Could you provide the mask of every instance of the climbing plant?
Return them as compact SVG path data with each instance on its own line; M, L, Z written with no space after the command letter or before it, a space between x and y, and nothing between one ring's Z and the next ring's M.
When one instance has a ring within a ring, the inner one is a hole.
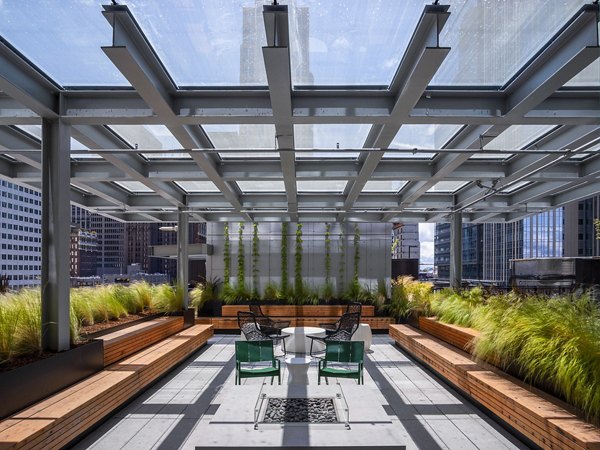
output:
M353 283L358 284L359 274L360 250L360 231L357 223L354 228L354 268Z
M238 264L237 283L237 287L240 292L245 285L245 264L244 243L243 241L244 223L240 221L238 232Z
M600 240L600 219L594 219L594 223L596 238L598 240Z
M295 245L295 265L294 272L295 270L294 285L294 291L297 296L303 291L302 266L302 254L303 250L302 245L303 242L302 237L302 224L298 222L297 227Z
M331 247L331 241L330 237L331 233L331 226L328 222L325 225L325 243L324 241L325 247L325 283L328 284L330 283L331 259L331 253L330 255Z
M343 227L340 227L339 242L339 277L338 290L338 294L341 298L344 290L345 272L345 250L344 239L345 241Z
M260 296L259 291L259 261L260 257L259 252L259 247L258 224L255 222L253 222L252 252L252 278L253 276L252 297L257 300Z
M224 275L223 279L224 285L229 285L230 281L231 260L230 245L229 224L227 221L224 225Z
M286 296L289 290L288 279L288 257L287 253L288 249L288 223L283 221L281 231L281 292L283 296Z

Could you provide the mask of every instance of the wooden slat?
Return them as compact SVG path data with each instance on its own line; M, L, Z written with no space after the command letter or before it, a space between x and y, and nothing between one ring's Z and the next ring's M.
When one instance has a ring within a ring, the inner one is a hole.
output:
M346 312L346 305L261 305L261 311L266 315L274 317L334 317L338 318ZM222 305L222 317L237 317L238 311L249 311L249 305ZM368 317L373 317L375 314L375 309L373 305L362 305L361 316Z
M119 360L159 341L183 329L184 324L183 317L163 317L135 325L131 327L108 334L98 338L103 341L104 349L104 365L105 367Z
M390 336L400 345L415 357L424 362L454 385L477 401L542 448L555 449L600 449L600 430L592 425L582 420L561 406L561 402L548 395L534 392L518 381L514 381L494 368L494 372L476 363L468 354L456 349L428 334L405 325L390 325L389 330ZM456 329L443 335L452 335Z
M435 318L419 317L419 328L424 331L446 342L470 353L471 343L478 337L480 333L473 329L440 322Z
M196 320L196 324L212 324L216 330L239 330L237 319L237 317L198 317ZM334 323L339 317L279 317L280 320L290 320L290 326L317 326L322 323ZM361 323L369 324L372 330L387 330L389 325L395 321L389 317L361 317Z
M112 411L124 403L205 343L213 333L213 327L209 325L195 325L155 344L108 367L103 371L88 378L16 414L0 423L0 448L52 449L63 447L97 423Z

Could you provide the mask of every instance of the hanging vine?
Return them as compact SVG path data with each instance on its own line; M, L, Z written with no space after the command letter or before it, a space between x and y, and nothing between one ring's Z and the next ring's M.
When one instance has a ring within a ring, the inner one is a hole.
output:
M340 227L339 242L339 275L338 294L341 298L344 291L345 275L345 253L344 236L343 227Z
M231 261L230 245L229 224L227 221L224 226L224 275L223 279L224 285L229 285L230 281Z
M302 245L303 242L302 237L302 224L298 223L297 225L295 247L295 266L294 291L296 295L300 295L303 290L302 267L302 254L303 250Z
M245 263L244 244L243 239L244 225L243 221L239 223L238 238L238 263L237 284L237 288L239 292L243 292L245 285Z
M288 223L283 221L281 231L281 291L283 296L286 296L289 290L288 279L288 239Z
M354 268L353 283L358 286L359 274L360 250L360 231L358 226L356 223L354 230Z
M259 258L260 260L259 249L258 224L255 222L253 222L252 252L252 278L253 276L252 297L257 300L260 296L259 291Z
M325 243L324 241L325 247L325 283L328 284L330 283L331 269L331 241L330 237L331 233L331 226L328 222L325 225Z

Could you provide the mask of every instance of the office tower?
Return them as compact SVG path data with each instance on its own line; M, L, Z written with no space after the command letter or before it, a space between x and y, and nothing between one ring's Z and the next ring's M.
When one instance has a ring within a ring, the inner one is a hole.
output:
M0 231L0 275L7 275L9 279L9 288L14 289L31 286L36 286L40 284L41 270L41 194L35 190L0 179L0 214L1 218Z
M420 256L420 246L418 224L408 224L394 223L392 227L392 259L415 259L419 260Z
M96 276L97 268L98 244L97 233L86 230L82 230L76 226L72 226L70 240L70 257L71 261L70 272L70 277L89 277Z

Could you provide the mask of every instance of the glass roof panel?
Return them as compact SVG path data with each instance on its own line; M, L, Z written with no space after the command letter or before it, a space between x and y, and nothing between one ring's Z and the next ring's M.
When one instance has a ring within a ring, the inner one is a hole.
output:
M453 193L457 191L470 182L454 181L439 181L426 192L439 193Z
M211 181L174 181L181 189L188 193L214 192L220 192L218 187Z
M587 158L595 154L597 155L600 154L600 144L599 144L581 152L574 155L569 158L571 160L577 160L579 161Z
M119 181L114 183L130 192L135 193L150 193L154 192L154 191L142 183L138 181Z
M431 85L462 86L468 85L491 86L503 86L530 59L544 46L547 42L576 12L583 5L590 2L583 0L558 1L554 0L504 1L456 0L451 2L449 18L439 37L441 45L451 47L450 53L432 80Z
M567 87L584 87L589 86L596 87L600 86L600 59L597 59L589 65L583 70L563 86Z
M145 34L177 85L182 86L244 86L255 85L266 86L266 76L261 46L266 45L262 7L264 2L251 0L204 0L200 2L185 0L170 0L167 5L160 0L128 0L122 2L129 6Z
M501 189L498 193L501 194L509 194L515 192L515 191L533 183L530 181L521 181L516 183L515 183Z
M298 192L303 193L323 192L332 193L337 193L339 194L344 192L348 180L297 180L297 188Z
M493 150L518 150L524 148L543 135L555 128L555 125L513 125L508 128L498 136L493 139L484 146L484 149ZM506 158L513 155L507 154Z
M353 152L343 151L343 149L358 149L362 148L370 130L370 125L366 124L298 124L294 126L295 146L299 149L340 149L340 152L335 151L329 152L300 152L296 153L296 159L311 158L357 158L360 152Z
M377 180L370 180L366 182L366 183L362 191L366 193L371 192L397 193L408 183L407 181Z
M237 181L238 186L243 193L262 192L285 192L285 186L283 180L254 180L250 181Z
M113 125L109 127L115 132L132 147L142 150L158 150L162 149L169 150L183 148L179 142L164 125ZM171 158L180 159L191 159L188 153L174 152L162 153L154 152L152 153L142 153L142 155L148 159L167 159Z
M422 0L406 0L400 3L396 0L378 0L366 2L362 0L305 0L301 3L289 1L292 77L293 85L389 85L404 53L426 2Z
M111 27L102 14L102 2L87 0L72 0L68 1L2 1L0 9L0 35L42 70L61 85L74 86L129 86L129 82L124 78L104 53L100 47L111 44L112 31Z
M399 149L438 149L444 147L449 140L463 127L460 125L437 125L415 124L408 124L402 126L391 143L390 148ZM411 153L386 152L382 158L407 159L432 159L437 153L423 153L425 152Z
M221 124L217 125L203 125L204 130L216 149L275 149L275 129L274 125L266 124L241 125L233 124L225 125ZM218 154L224 159L228 158L253 157L269 157L278 156L278 152L223 152Z

